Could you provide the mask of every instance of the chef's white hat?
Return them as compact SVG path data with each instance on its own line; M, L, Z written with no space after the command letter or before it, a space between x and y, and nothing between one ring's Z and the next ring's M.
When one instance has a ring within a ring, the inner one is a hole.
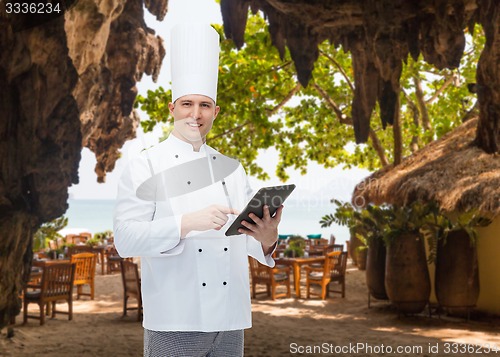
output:
M171 48L170 52L171 60L172 102L185 95L192 94L206 95L216 101L219 57L219 35L209 24L180 24L173 27L171 31Z

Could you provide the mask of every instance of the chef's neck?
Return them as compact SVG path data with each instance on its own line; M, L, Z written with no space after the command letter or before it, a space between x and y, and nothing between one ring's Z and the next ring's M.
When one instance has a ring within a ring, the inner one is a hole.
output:
M195 140L191 140L185 137L174 129L172 132L172 136L173 135L178 139L188 144L192 145L194 153L195 152L199 152L201 147L206 141L206 137Z

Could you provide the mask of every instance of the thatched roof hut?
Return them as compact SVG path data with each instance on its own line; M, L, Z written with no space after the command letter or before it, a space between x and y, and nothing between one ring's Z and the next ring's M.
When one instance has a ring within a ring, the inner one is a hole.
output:
M465 211L476 208L485 214L496 216L500 214L500 154L488 154L473 144L477 126L477 119L471 119L440 139L427 145L421 150L407 158L400 165L387 167L369 176L356 187L353 194L353 203L359 205L387 203L401 205L405 205L416 200L435 200L444 211Z

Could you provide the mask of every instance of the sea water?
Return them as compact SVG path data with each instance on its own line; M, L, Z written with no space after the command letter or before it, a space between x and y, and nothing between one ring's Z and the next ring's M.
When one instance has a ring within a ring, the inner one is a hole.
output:
M304 237L310 234L322 234L322 238L329 238L332 233L336 238L336 243L343 244L349 239L349 233L347 228L334 225L322 229L319 222L323 216L334 212L335 206L327 202L304 200L288 200L285 204L281 222L279 226L279 234L296 234ZM68 201L69 207L65 215L68 219L68 224L67 228L80 228L85 229L93 233L101 232L107 230L112 230L113 226L113 211L115 200L84 200L70 199Z

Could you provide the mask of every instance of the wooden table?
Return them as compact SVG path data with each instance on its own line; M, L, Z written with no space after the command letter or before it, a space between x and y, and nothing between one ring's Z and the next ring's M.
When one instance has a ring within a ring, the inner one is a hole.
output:
M294 284L295 293L297 298L301 298L300 286L301 274L301 267L304 265L308 265L313 263L317 263L324 262L325 256L313 256L315 257L285 258L275 258L276 265L284 265L291 266L293 270Z
M92 251L99 255L100 259L101 267L101 275L105 275L105 254L107 250L109 247L105 245L100 245L92 247Z

